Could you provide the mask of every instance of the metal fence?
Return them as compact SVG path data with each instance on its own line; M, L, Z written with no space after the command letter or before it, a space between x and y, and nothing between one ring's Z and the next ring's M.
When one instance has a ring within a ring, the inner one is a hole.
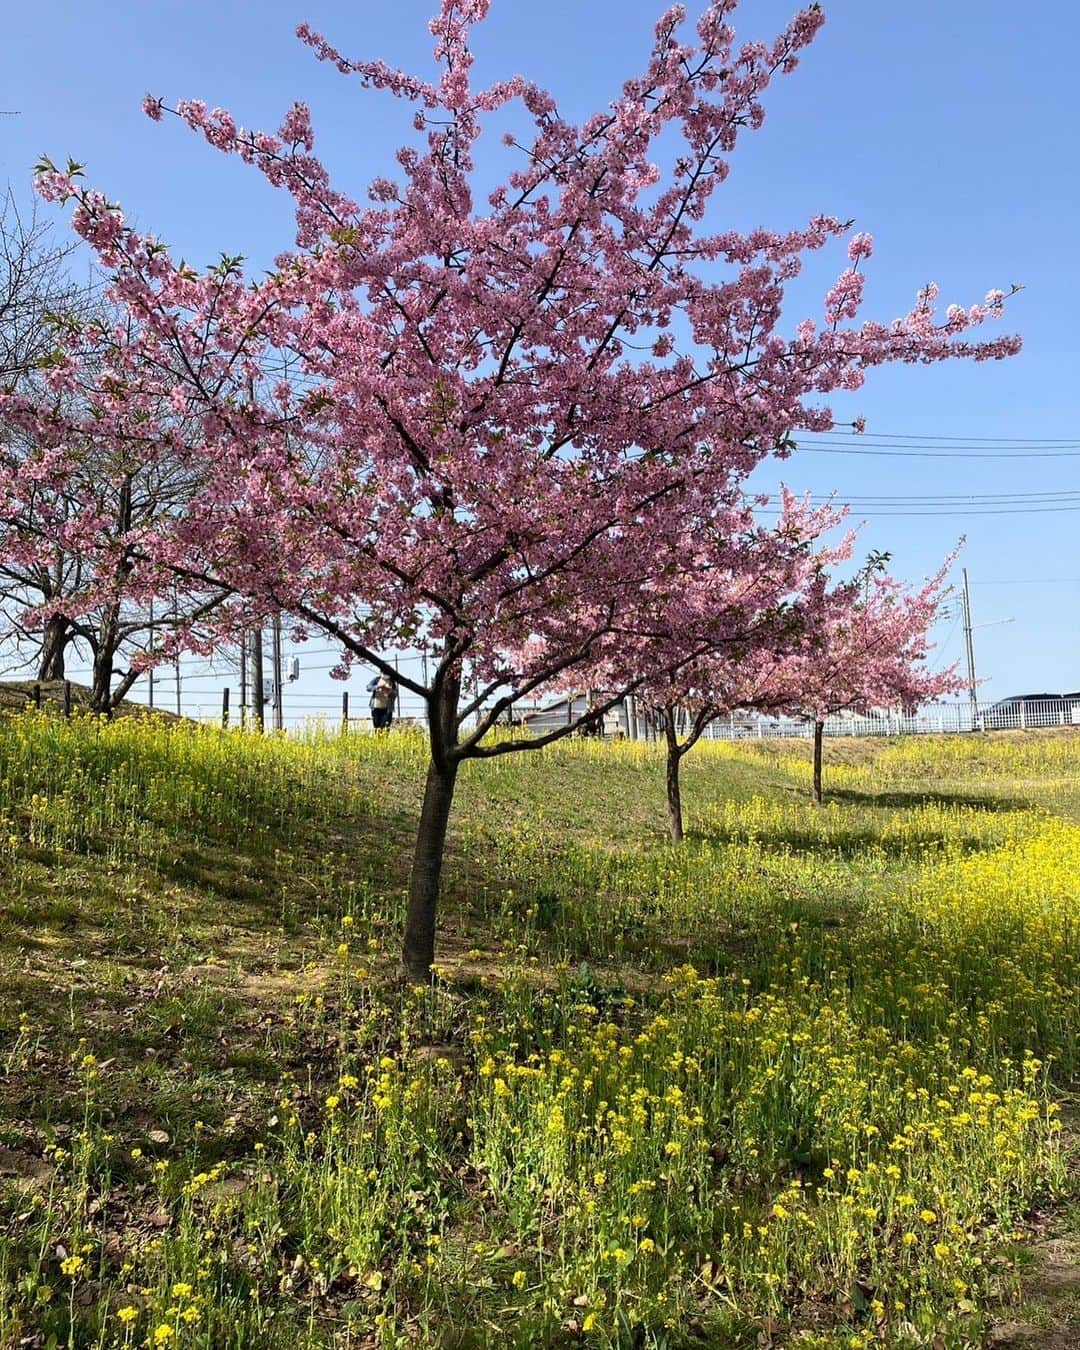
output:
M1080 725L1080 693L1063 695L1007 699L995 702L936 704L909 714L880 712L866 715L844 713L828 717L823 725L826 737L854 737L968 733L974 731L1020 731ZM803 719L748 713L725 716L707 726L705 739L728 740L813 737L813 722ZM339 695L318 706L303 700L298 708L286 701L286 727L297 728L315 719L344 730L363 732L372 730L366 695L352 691L352 699ZM596 730L600 736L645 740L663 737L659 726L638 708L636 717L624 701L610 710ZM524 720L530 734L541 735L578 720L587 710L584 695L568 704L565 698L539 710L530 709ZM241 724L240 711L223 692L210 702L184 706L186 715L205 721ZM425 710L419 698L409 697L400 700L394 724L424 728L426 722ZM681 735L689 729L689 714L685 714L678 728Z
M1027 730L1065 726L1080 726L1080 695L1004 700L993 703L963 703L935 705L909 715L884 713L867 715L839 714L825 719L825 735L830 737L923 734L954 734L974 731ZM813 724L807 720L749 715L733 715L714 722L705 733L708 738L729 740L779 737L810 738L813 733Z

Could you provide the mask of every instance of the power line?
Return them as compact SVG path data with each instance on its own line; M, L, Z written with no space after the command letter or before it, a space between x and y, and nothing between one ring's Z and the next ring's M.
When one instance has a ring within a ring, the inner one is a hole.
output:
M908 433L877 431L868 431L860 433L850 433L860 439L896 441L930 441L967 442L979 444L1034 445L1050 444L1055 445L1080 445L1080 437L992 437L977 435L957 435L937 433ZM834 429L830 431L815 432L811 431L803 434L823 437L836 436L838 432Z
M928 434L880 432L841 434L835 430L806 433L796 439L797 448L813 453L846 454L899 457L938 458L1017 458L1080 457L1080 437L990 437L974 435Z
M1080 499L1080 491L1065 489L1029 492L1019 491L997 493L915 494L844 494L839 491L827 493L810 493L811 497L821 502L835 501L845 504L881 505L885 504L948 505L955 503L967 503L993 505L1000 504L1021 504L1046 505L1071 502Z
M1080 511L1080 501L1074 505L982 508L977 504L968 508L956 507L889 510L854 508L859 515L869 518L886 517L943 516L990 516L1010 514L1036 514ZM782 516L782 511L776 508L756 508L756 514L775 516ZM844 505L845 503L837 501L834 505Z
M1029 460L1043 458L1080 457L1080 449L1040 451L974 451L894 449L870 447L832 446L816 445L801 445L797 448L804 453L840 454L876 457L925 458L934 459L1014 459Z
M944 663L948 649L962 618L962 611L958 609L952 613L952 623L946 636L937 646L937 657L930 666L931 672L937 672ZM943 619L950 616L942 615Z

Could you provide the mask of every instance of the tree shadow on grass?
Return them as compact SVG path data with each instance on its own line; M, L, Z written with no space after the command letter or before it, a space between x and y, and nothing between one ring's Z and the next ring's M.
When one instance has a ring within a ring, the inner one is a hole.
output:
M988 813L1012 813L1030 810L1033 804L1032 799L991 795L916 789L893 789L874 791L838 788L825 790L825 804L834 801L855 806L885 808L907 808L923 806L938 806L948 808L965 808Z
M227 838L219 829L195 833L186 827L158 837L153 856L124 856L98 838L75 850L24 849L0 897L0 960L31 951L49 952L52 962L130 952L132 945L156 947L181 931L195 944L206 941L216 946L223 934L243 931L254 937L295 933L321 920L336 921L362 890L368 896L400 894L408 871L414 824L407 811L373 818L367 811L339 819L335 826L282 836Z
M902 836L885 836L871 828L846 829L833 835L817 833L811 829L790 828L770 831L766 839L759 841L765 854L789 853L826 859L853 859L870 854L882 854L899 862L925 862L933 850L949 848L968 854L991 851L999 846L996 840L972 835L960 838L946 831L921 831ZM717 847L748 843L747 833L740 830L713 829L709 830L687 830L686 841Z

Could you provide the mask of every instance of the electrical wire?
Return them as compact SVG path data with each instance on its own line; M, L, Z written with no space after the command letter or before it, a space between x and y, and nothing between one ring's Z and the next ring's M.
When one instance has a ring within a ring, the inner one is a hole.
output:
M1019 514L1027 515L1060 512L1080 511L1080 502L1075 505L1053 506L1009 507L986 509L973 508L917 509L886 510L854 508L858 515L873 518L935 516L947 517L964 516L968 517ZM778 509L768 508L757 508L757 514L773 516L779 516L783 513Z
M844 454L887 457L943 459L1016 459L1027 460L1043 458L1080 457L1080 449L1044 451L968 451L893 449L873 447L829 446L819 444L799 445L798 450L805 453Z
M932 673L936 673L943 665L948 648L954 637L962 617L962 613L958 608L952 616L952 621L947 634L943 640L937 644L937 654L929 668Z
M953 435L875 432L839 434L834 430L830 432L810 432L796 438L796 449L811 453L917 458L1026 459L1080 457L1080 437L1040 438L962 436Z
M978 444L1003 444L1013 446L1038 445L1060 445L1080 447L1080 437L995 437L933 433L868 432L854 433L859 439L898 442L908 441L959 442ZM830 431L804 433L810 436L834 437L838 434L834 429Z
M1034 506L1080 502L1080 491L1068 490L1053 490L1040 492L967 493L947 494L845 494L838 491L829 493L811 493L811 499L819 503L835 502L847 505L858 504L872 506L891 504L906 504L924 506L938 505L945 506L960 503L979 505L1022 505L1030 503Z

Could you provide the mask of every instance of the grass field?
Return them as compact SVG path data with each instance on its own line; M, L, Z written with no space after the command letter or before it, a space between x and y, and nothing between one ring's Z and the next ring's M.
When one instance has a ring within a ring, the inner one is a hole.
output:
M454 819L437 987L410 992L395 981L396 941L425 760L414 737L267 739L154 723L26 715L0 721L0 1345L106 1347L540 1346L959 1347L1033 1331L1025 1346L1080 1344L1076 1299L1012 1308L1048 1223L1063 1269L1070 1259L1069 1099L1080 1061L1080 737L1064 733L828 745L827 806L811 808L805 746L704 744L685 761L686 845L664 843L663 769L657 746L577 743L464 769Z

